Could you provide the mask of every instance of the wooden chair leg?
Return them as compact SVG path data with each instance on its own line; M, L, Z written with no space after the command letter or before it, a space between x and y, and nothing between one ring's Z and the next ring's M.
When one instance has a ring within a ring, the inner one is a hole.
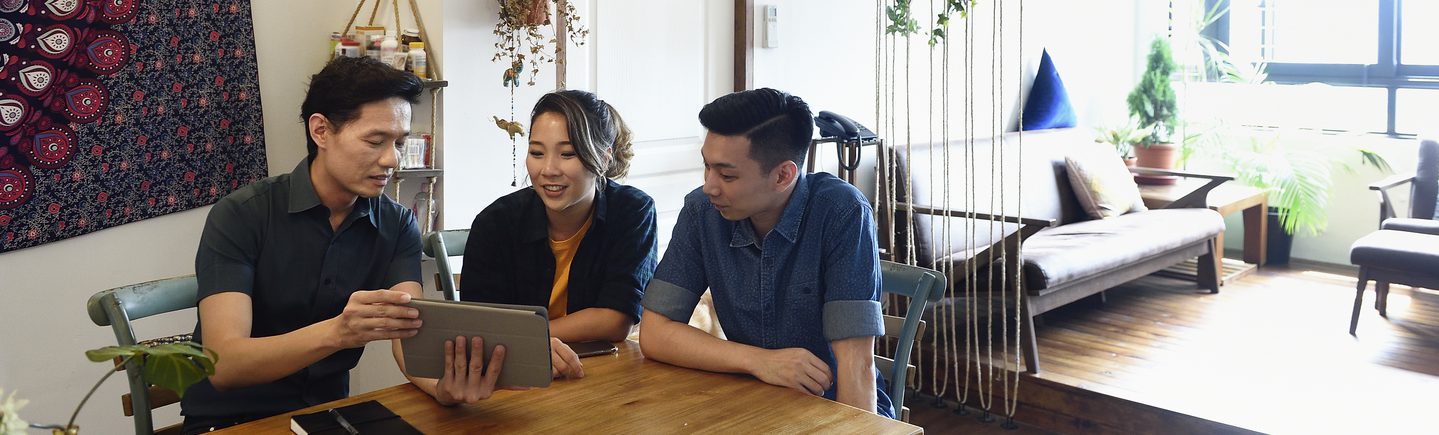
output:
M1024 303L1020 304L1021 313L1020 314L1023 320L1020 332L1021 348L1027 372L1031 374L1038 374L1040 370L1040 364L1038 359L1037 342L1035 336L1035 320L1031 308L1030 303L1027 299Z
M1375 308L1378 310L1381 317L1387 318L1387 298L1389 291L1390 283L1388 282L1375 280L1376 295Z
M1367 286L1367 271L1361 266L1358 277L1357 289L1351 315L1351 320L1349 328L1349 334L1353 336L1357 336L1356 332L1358 319L1363 300L1364 293Z
M1196 278L1197 283L1200 287L1209 289L1211 294L1219 293L1219 262L1223 258L1217 254L1216 243L1216 239L1210 239L1207 243L1209 252L1199 257Z

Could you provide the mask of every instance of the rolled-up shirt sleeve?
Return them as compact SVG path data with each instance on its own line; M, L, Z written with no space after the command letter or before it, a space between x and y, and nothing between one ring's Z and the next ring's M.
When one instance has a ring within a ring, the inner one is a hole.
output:
M706 272L701 247L701 231L698 210L709 200L692 192L687 198L679 216L667 249L645 291L642 302L644 308L675 321L688 322L702 294L707 288Z
M860 202L849 212L829 221L825 228L826 236L825 257L822 263L825 269L822 273L826 286L824 290L823 331L826 339L831 341L863 336L883 336L884 332L879 295L881 289L875 226L869 204Z

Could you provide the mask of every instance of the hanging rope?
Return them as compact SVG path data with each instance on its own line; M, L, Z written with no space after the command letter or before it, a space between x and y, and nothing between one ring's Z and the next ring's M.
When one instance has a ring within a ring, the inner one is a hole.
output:
M1023 334L1022 325L1024 288L1023 279L1023 240L1017 237L1015 242L1016 246L1015 263L1013 283L1015 309L1014 320L1015 342L1013 353L1015 374L1012 384L1012 393L1006 393L1011 399L1005 405L1006 429L1018 429L1013 420L1016 412L1019 398L1019 376L1020 358ZM1023 39L1024 31L1024 17L1023 2L1018 3L1018 39L1019 60L1023 61L1025 52ZM1020 167L1017 176L1017 198L1018 208L1015 213L1019 216L1024 216L1024 170ZM1017 135L1017 156L1024 156L1023 128L1019 128ZM1018 125L1023 125L1024 99L1020 99L1018 108L1019 118ZM1019 68L1021 88L1024 78L1024 68ZM1017 164L1024 164L1021 159Z
M990 86L991 109L990 118L990 180L991 192L997 191L999 206L995 207L996 195L990 194L990 210L991 214L997 209L1003 215L1004 186L1000 183L1003 169L1003 145L1001 141L999 126L1002 108L1002 102L1000 98L1002 83L999 73L998 59L1002 56L999 52L1003 48L1000 43L999 24L1001 5L995 4L995 12L991 13L990 68L991 80L999 82L998 86ZM992 249L987 257L990 261L987 298L989 309L988 333L986 339L987 352L986 361L991 376L986 377L991 395L994 390L992 373L996 370L993 346L994 338L993 331L995 322L994 293L995 280L994 253ZM988 223L988 239L992 244L996 235L995 229L996 218L989 218ZM999 278L1003 279L1006 265L1003 260L1004 244L1000 242L1001 259L999 266L1000 271ZM991 399L991 406L985 409L986 416L990 415L993 402ZM999 236L1003 235L1003 226L1001 221ZM1000 317L998 322L1003 322L1004 317ZM1001 311L1004 301L1000 301Z

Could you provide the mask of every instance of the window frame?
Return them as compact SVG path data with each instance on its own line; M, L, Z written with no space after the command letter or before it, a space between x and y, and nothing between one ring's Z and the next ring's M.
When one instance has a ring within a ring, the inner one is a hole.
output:
M1387 91L1387 109L1385 131L1370 132L1400 138L1414 138L1415 132L1396 132L1396 102L1398 89L1439 89L1439 65L1404 65L1401 58L1402 34L1402 0L1378 0L1378 52L1374 64L1304 63L1276 62L1266 62L1267 81L1283 84L1299 84L1319 82L1337 86L1381 88ZM1230 16L1227 12L1202 32L1206 35L1229 46ZM1227 11L1230 0L1204 0L1206 11L1220 2Z

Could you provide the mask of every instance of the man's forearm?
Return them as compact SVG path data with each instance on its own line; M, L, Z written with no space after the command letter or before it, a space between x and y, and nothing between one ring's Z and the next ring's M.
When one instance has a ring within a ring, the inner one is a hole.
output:
M340 350L327 322L321 322L286 334L255 338L249 337L233 338L215 343L204 343L219 356L216 368L216 374L210 377L212 384L221 391L272 382L290 375Z
M830 342L835 355L837 364L836 385L836 400L841 402L872 413L876 411L877 403L875 379L873 364L873 337L854 337Z
M640 342L642 351L647 358L679 366L715 372L752 374L751 362L755 359L753 355L759 348L717 338L685 323L674 321L654 312L646 310L641 322Z

